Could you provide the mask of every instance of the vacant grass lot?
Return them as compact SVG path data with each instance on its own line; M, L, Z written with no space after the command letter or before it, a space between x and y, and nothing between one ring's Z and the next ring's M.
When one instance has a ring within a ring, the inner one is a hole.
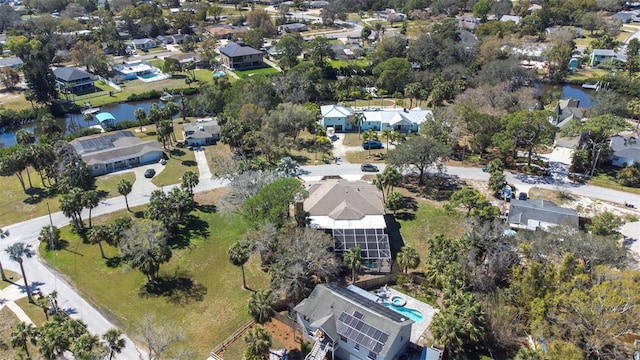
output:
M62 238L68 241L67 249L49 253L43 247L39 250L51 264L66 275L84 297L106 312L122 326L124 331L140 341L135 325L147 314L154 314L160 319L185 330L186 340L180 345L195 352L194 358L206 358L211 349L249 320L246 305L251 292L243 290L240 269L229 262L226 252L230 245L237 240L247 227L246 223L237 215L217 213L209 208L194 212L194 217L183 230L181 240L174 243L173 256L170 262L162 266L161 271L165 279L172 279L183 284L161 294L150 294L145 291L146 277L138 271L123 265L116 265L118 253L114 247L104 246L110 261L101 259L98 247L84 243L66 227L62 229ZM268 286L268 275L260 270L258 257L254 255L246 267L247 283L250 288L257 290ZM101 222L99 217L94 222Z
M136 179L134 172L126 172L124 173L114 174L110 174L104 175L97 177L95 183L97 188L102 190L104 192L105 198L110 198L120 196L117 189L117 184L123 179L127 180L133 184Z
M396 218L400 227L400 231L405 244L414 246L421 256L425 256L427 251L427 246L426 239L439 234L442 234L448 237L460 237L464 232L464 217L458 213L452 214L445 211L442 207L443 203L424 199L418 198L413 194L404 189L398 189L405 197L407 208L398 212Z
M274 75L279 73L280 72L276 69L272 67L268 66L269 67L258 68L260 69L242 70L234 70L233 72L241 78L245 78L253 76L264 75Z
M48 203L52 212L59 211L59 205L58 198L53 194L49 192L49 189L42 185L40 178L35 171L31 170L31 177L33 188L29 189L26 173L24 175L28 194L25 194L16 176L0 177L0 227L42 216L47 214L47 208L46 204Z
M603 187L615 190L623 191L632 193L636 194L640 194L640 188L636 188L623 186L617 182L613 175L614 171L611 171L607 173L602 173L595 176L591 179L586 182L591 185Z

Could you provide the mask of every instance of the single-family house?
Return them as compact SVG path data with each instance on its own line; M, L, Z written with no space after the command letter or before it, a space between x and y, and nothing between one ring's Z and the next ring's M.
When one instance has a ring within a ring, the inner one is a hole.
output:
M517 26L522 19L522 17L521 16L511 15L503 15L500 19L499 21L502 22L513 21Z
M113 66L116 76L122 80L133 80L153 76L157 74L161 74L161 71L153 66L149 62L143 61L133 61L123 64L118 64Z
M631 137L627 138L619 135L611 138L610 147L612 151L611 161L612 159L612 165L620 167L626 167L635 165L640 167L640 142L637 138Z
M563 99L558 101L557 105L555 107L555 115L552 119L552 123L560 128L563 128L573 120L581 120L583 116L583 110L579 108L580 100L574 99Z
M170 39L171 39L171 43L176 44L182 44L186 41L187 41L191 40L192 36L188 34L176 34L166 37Z
M57 87L63 92L68 93L83 93L95 91L94 82L94 76L91 74L78 68L72 67L58 67L53 70Z
M551 226L563 225L578 229L579 224L579 217L577 211L574 209L560 207L549 201L540 199L531 199L525 200L511 199L507 219L508 224L513 228L532 230L538 230L536 229L546 230Z
M615 20L619 20L621 22L626 24L627 23L634 21L638 20L637 19L640 15L640 11L636 10L631 10L633 11L621 11L611 16L611 19Z
M315 1L308 1L307 4L309 8L314 9L319 9L324 7L328 5L330 3L327 1L321 0L317 0Z
M340 42L330 45L335 54L335 59L347 60L348 59L360 58L364 54L364 50L359 44L355 43L349 43L345 44Z
M147 38L144 38L140 39L134 39L127 42L126 41L126 45L133 49L138 50L148 50L152 48L156 48L157 46L157 42L153 39Z
M621 56L613 50L609 49L593 49L590 55L589 66L596 66L601 63L609 61L613 61L626 62L626 59Z
M329 179L308 184L309 197L302 204L304 211L309 213L309 227L320 229L333 236L335 242L334 251L341 254L358 245L361 247L361 253L365 270L376 272L391 272L391 253L385 218L386 213L384 207L381 193L374 185L361 181L352 182L342 179Z
M279 26L279 31L282 32L305 32L309 30L308 26L306 24L302 23L289 23L291 24L286 24Z
M4 67L15 68L20 68L23 64L23 62L21 58L17 57L7 57L5 58L0 58L0 68L6 68Z
M294 308L295 319L304 329L304 337L314 343L311 353L304 359L311 360L322 360L330 353L332 359L369 360L397 360L406 353L409 346L413 321L406 316L386 307L363 294L335 284L318 284L314 289L311 294Z
M458 27L462 29L465 29L473 31L481 22L481 19L476 17L470 16L464 15L466 16L457 16L456 19Z
M195 120L195 123L185 123L183 127L183 133L186 144L190 146L214 145L220 138L220 127L216 119L210 118L203 118Z
M325 105L321 107L322 118L320 121L323 127L333 127L336 132L340 132L356 130L357 126L354 121L354 114L359 111L364 115L364 119L360 125L362 130L367 130L380 131L390 129L400 132L406 133L419 131L421 124L427 120L433 118L433 114L431 110L426 110L418 107L411 109L387 109L371 108L355 111L351 108L338 105Z
M163 156L163 151L161 145L156 141L142 141L130 131L117 131L104 134L82 137L72 140L70 143L81 157L84 162L91 168L93 176L100 175L123 169L134 167L150 163L158 162Z
M252 69L262 67L264 66L263 60L264 52L247 45L243 42L240 41L236 42L230 42L219 50L221 55L220 58L220 62L226 67L230 69L237 70Z

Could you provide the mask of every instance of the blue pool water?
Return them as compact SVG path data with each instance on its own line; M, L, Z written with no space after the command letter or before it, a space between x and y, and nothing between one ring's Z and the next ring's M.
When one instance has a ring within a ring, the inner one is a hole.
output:
M217 71L213 73L213 77L219 77L226 76L226 73L223 71Z
M416 323L419 323L423 321L423 317L422 313L417 310L404 307L401 307L395 306L387 302L383 302L382 305L396 312L408 317L408 318L412 320Z
M151 74L146 74L141 76L141 78L148 79L154 78L158 76L158 74L154 73L149 73Z

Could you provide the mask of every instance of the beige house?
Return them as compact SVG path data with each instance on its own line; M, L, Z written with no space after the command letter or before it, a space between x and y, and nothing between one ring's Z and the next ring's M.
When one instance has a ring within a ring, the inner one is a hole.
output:
M88 136L75 139L70 142L85 163L91 168L93 176L101 175L115 171L157 162L163 157L163 151L161 145L156 141L147 141L143 142L130 131L119 131L109 133L105 135Z
M239 41L240 42L230 42L219 50L221 55L220 58L220 62L226 67L233 70L241 70L259 68L264 66L263 60L264 52L253 48Z
M386 213L384 207L381 193L374 185L361 181L352 182L342 179L329 179L308 185L309 196L304 202L303 207L309 214L309 227L320 229L333 236L335 242L334 251L340 254L347 251L360 244L364 269L375 272L391 272L391 253L385 217Z

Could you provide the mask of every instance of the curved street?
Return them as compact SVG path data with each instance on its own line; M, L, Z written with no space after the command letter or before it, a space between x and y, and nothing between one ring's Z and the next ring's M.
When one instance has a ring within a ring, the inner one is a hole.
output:
M92 333L102 334L114 326L114 319L110 319L81 297L74 287L35 256L24 261L25 269L33 290L39 290L46 294L56 290L60 307L73 317L81 319L85 322ZM38 243L38 235L42 227L49 224L48 215L5 227L10 233L9 237L0 243L0 260L5 268L19 273L19 265L10 259L4 250L10 245L19 241L32 245L37 251ZM628 201L640 208L640 196L619 191L588 185L563 182L567 190L573 194L622 204ZM324 176L339 175L352 180L358 179L365 175L360 169L360 164L348 164L340 162L334 164L302 167L300 173L304 180L319 180ZM527 189L533 186L554 190L558 185L558 179L530 176L525 176L506 173L508 181L515 184L519 189ZM480 168L448 166L446 172L464 179L477 180L488 180L489 174L484 172ZM92 215L98 216L126 208L124 198L120 196L102 201L98 207L93 210ZM195 189L196 193L226 186L228 181L218 178L211 178L206 175L200 179L200 183ZM137 348L127 336L127 345L118 358L127 359L146 358L144 351ZM149 202L151 190L129 194L128 200L131 207L145 204ZM60 228L70 222L61 212L55 212L51 216L52 223ZM166 190L178 185L165 186ZM380 170L384 169L384 164L379 164ZM84 217L89 214L85 210ZM7 299L0 303L5 304Z

